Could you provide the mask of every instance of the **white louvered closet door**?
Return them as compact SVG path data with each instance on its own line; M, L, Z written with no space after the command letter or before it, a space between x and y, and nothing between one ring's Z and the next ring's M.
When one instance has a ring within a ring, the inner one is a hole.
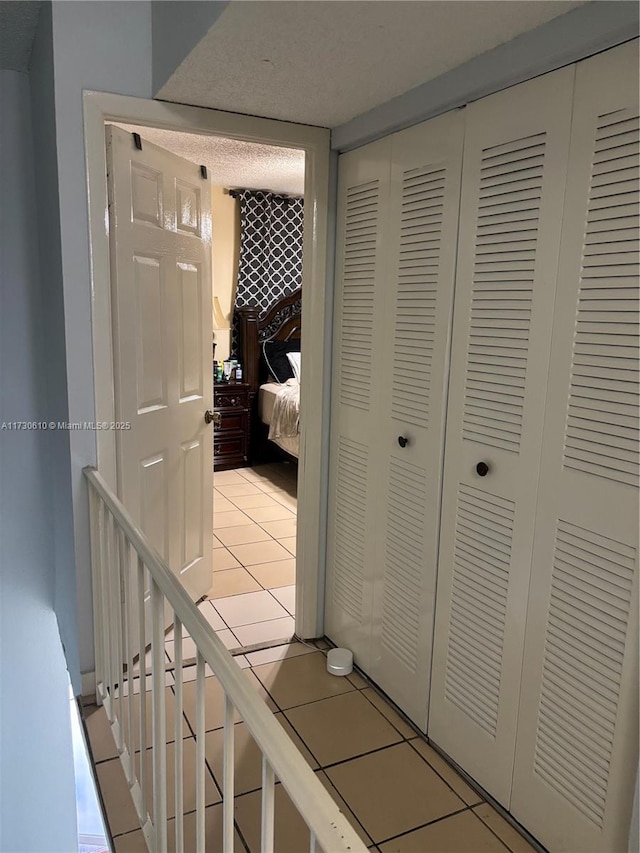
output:
M575 68L566 68L481 100L467 108L446 449L429 730L430 737L505 806L509 806L538 476L570 128Z
M381 491L378 458L380 443L380 372L383 360L382 343L384 316L384 250L387 224L391 140L387 138L340 157L336 259L336 277L328 533L327 590L325 605L325 631L334 641L351 649L358 664L368 672L370 664L371 611L377 503Z
M464 111L458 110L392 136L391 143L391 176L388 237L386 250L385 317L382 346L385 357L379 377L382 393L379 427L382 443L377 461L381 477L380 515L376 535L380 537L375 570L371 667L369 674L421 729L425 731L431 663L447 368L453 300L464 128Z
M512 812L552 851L627 851L635 775L638 764L638 401L638 250L639 246L638 41L579 63L553 337L552 359L544 439L512 804Z

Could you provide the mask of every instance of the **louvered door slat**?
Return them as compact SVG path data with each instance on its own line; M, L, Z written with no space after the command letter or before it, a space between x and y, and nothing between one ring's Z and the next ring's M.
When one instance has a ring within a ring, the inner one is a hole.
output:
M563 590L561 562L556 558L552 575L552 603L548 618L555 617L562 625L562 615L553 607L554 595L561 600L570 601L575 609L585 614L590 614L595 626L608 616L607 624L615 629L619 650L615 659L609 658L606 678L590 661L578 666L576 660L569 657L562 642L556 647L548 643L542 673L554 668L573 683L576 689L589 683L591 699L598 698L604 712L595 719L597 734L591 736L607 759L600 764L598 775L584 778L590 761L590 749L584 750L574 765L576 774L569 785L560 789L559 793L572 801L590 805L585 811L585 817L601 827L604 815L613 729L621 682L626 631L630 606L630 589L633 576L635 554L629 555L625 548L626 554L618 552L617 570L620 578L627 581L627 593L622 599L612 591L611 599L618 603L607 608L602 600L604 591L601 583L596 587L588 576L581 577L582 584ZM554 779L554 769L570 751L576 737L568 731L566 741L557 745L555 752L549 752L545 746L545 738L554 718L551 706L545 705L539 713L535 767L537 772L548 781ZM552 694L559 689L546 686L544 674L542 689ZM580 530L565 522L558 522L574 531L574 535L579 536ZM556 543L556 555L562 554L561 545ZM570 728L570 718L565 717L565 728ZM623 545L606 540L609 546Z
M549 357L573 80L571 70L563 70L469 106L467 115L449 403L447 415L447 441L429 735L508 808L510 799L523 643L522 613L526 604L540 442ZM483 461L489 466L486 478L477 475L476 464Z
M596 355L607 355L617 360L618 369L634 375L627 383L598 381L581 371L579 363L572 366L565 434L564 467L632 485L636 484L640 471L640 454L637 439L640 422L638 415L640 387L637 376L639 319L637 295L638 257L638 211L637 207L633 227L627 231L628 241L611 243L605 240L584 242L575 326L574 355L584 356L597 347ZM612 145L624 136L629 148L626 164L619 169L608 168L605 181L600 173L594 175L596 164L592 169L586 213L586 228L589 233L595 220L618 207L621 201L636 200L640 186L638 162L640 151L637 132L638 110L621 110L616 126L620 132L612 135L608 125L596 124L593 164L610 155ZM619 443L602 442L602 436L613 426L623 430L630 446L626 452L621 452ZM579 433L576 428L576 416L581 416L583 425ZM601 278L600 286L594 290L593 281ZM592 423L591 431L585 425L585 419Z
M361 622L363 614L363 589L365 581L365 547L367 532L367 513L366 509L369 459L366 446L343 439L339 445L336 484L336 531L333 585L333 601L357 622Z
M578 66L559 277L564 286L558 290L553 330L552 363L548 393L523 675L528 701L522 702L513 790L513 811L549 849L605 853L626 848L637 759L638 442L639 432L637 249L640 235L637 202L640 149L638 143L638 42L594 57Z
M483 443L515 453L519 451L522 410L514 420L512 410L503 421L493 393L497 384L517 395L524 387L526 376L526 357L530 331L533 279L535 271L541 192L545 163L546 134L542 133L501 146L500 157L491 145L482 151L478 192L478 218L501 212L508 213L513 225L517 226L517 214L526 211L528 241L514 251L513 230L495 234L490 243L485 235L476 233L474 283L481 284L482 299L478 298L476 289L472 286L470 332L468 343L470 350L485 343L500 347L505 358L520 356L519 363L511 362L508 369L493 359L479 365L494 382L486 385L478 382L477 356L467 368L466 389L475 391L473 408L465 410L463 433L468 440ZM501 298L503 288L510 286L509 277L517 273L519 280L529 282L531 286L521 288L518 302ZM490 413L484 416L476 403L483 398L492 404ZM534 146L537 154L534 164L528 156Z
M371 497L379 491L379 472L375 463L379 450L375 425L379 404L378 376L381 362L381 332L384 319L384 293L385 255L380 249L385 244L388 215L389 165L390 141L384 140L340 158L336 266L330 471L329 486L327 568L327 590L325 600L325 629L336 643L352 649L357 663L367 670L370 662L371 586L375 553L376 506Z
M371 364L373 344L373 322L375 307L375 293L380 197L380 180L373 180L347 188L346 195L344 254L341 321L342 343L342 372L340 384L340 400L342 404L369 410L371 399Z
M427 700L429 686L437 535L443 443L442 429L447 349L452 307L464 116L456 112L392 136L392 165L389 210L389 239L385 246L386 274L384 286L386 297L383 361L378 381L383 389L378 425L383 441L379 463L384 490L378 501L378 544L372 620L372 665L369 674L422 729L426 728ZM405 436L409 443L400 450L398 436Z

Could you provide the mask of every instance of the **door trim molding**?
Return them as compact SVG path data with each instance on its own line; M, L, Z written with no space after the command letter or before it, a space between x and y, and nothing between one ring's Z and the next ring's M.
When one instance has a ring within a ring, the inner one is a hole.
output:
M330 160L330 134L326 129L171 103L98 92L87 91L83 93L86 168L88 197L95 405L95 422L115 421L109 232L107 193L107 166L104 124L111 121L219 136L257 143L299 148L305 150L305 219L303 260L302 335L304 341L301 395L303 402L300 443L297 542L296 611L296 633L305 639L323 635L323 606L326 542L326 513L328 461L330 351L324 345L330 330L330 317L327 307L331 295L327 280L327 226ZM115 432L100 429L97 433L97 458L99 471L110 486L116 487Z

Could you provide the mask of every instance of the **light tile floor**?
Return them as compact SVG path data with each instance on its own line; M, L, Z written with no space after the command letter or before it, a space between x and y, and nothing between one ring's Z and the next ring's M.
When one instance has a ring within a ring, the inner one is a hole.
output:
M307 761L370 849L387 853L531 853L532 847L483 797L473 790L376 690L359 674L341 678L327 674L325 652L314 646L295 642L242 655L241 661L247 678L297 745ZM103 708L85 707L85 720L116 853L129 853L146 850ZM236 850L257 853L260 848L260 753L240 719L236 722ZM215 676L206 679L207 851L221 851L221 805L223 695ZM195 682L187 681L184 687L184 723L186 851L194 851ZM308 848L308 831L279 784L276 799L276 853L301 853ZM169 808L173 817L173 737L171 733L167 756ZM173 689L167 687L167 732L173 732ZM172 850L173 821L169 823L169 846ZM150 768L151 749L145 757Z
M234 646L247 646L292 638L294 631L295 601L295 549L297 497L297 465L290 463L274 463L261 466L214 473L213 556L214 569L212 587L208 597L222 624L212 626L219 632L224 632L223 640L230 648L231 639L235 638Z
M534 849L426 741L365 678L356 673L343 679L326 673L326 641L314 645L291 642L238 655L234 658L369 848L384 853L529 853ZM229 649L291 638L294 632L296 487L295 466L273 465L214 474L214 574L212 591L198 607ZM136 853L146 848L103 708L85 707L85 721L116 853ZM256 853L260 850L261 755L240 718L236 723L236 850ZM220 686L207 667L205 728L207 768L207 851L221 851L221 802L223 697ZM184 706L185 852L195 851L195 666L184 669ZM276 853L301 853L308 848L308 831L280 784L276 796ZM174 713L173 675L167 671L167 767L168 801L172 818ZM184 658L195 655L190 638L184 638ZM174 655L171 633L166 642L167 664ZM169 821L169 850L173 849L173 821ZM147 748L145 758L149 768L153 751ZM134 696L134 713L139 713L138 697Z

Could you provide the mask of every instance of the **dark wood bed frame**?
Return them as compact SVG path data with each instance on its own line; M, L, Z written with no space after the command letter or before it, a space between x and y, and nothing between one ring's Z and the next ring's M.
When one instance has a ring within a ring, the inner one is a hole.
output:
M265 370L261 362L262 344L268 341L287 341L301 338L301 288L274 304L263 318L259 318L260 308L253 306L247 306L238 310L239 326L242 353L243 379L249 386L250 432L250 465L284 458L296 459L268 439L268 427L260 421L258 410L258 391L261 384L266 381Z

